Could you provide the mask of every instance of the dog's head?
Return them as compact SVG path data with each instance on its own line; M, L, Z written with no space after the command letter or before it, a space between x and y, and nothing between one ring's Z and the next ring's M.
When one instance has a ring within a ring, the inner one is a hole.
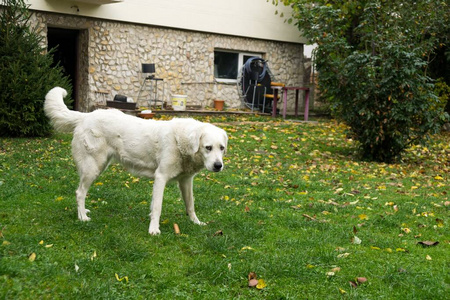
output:
M211 124L200 122L188 119L188 120L179 121L183 127L178 127L175 138L176 138L177 144L181 154L187 156L196 156L201 158L204 166L208 171L218 172L223 170L223 156L226 152L228 138L225 131ZM176 123L179 120L175 120Z
M207 170L211 171L216 172L222 171L224 166L223 161L223 156L226 152L227 145L228 139L226 132L222 129L210 124L206 124L201 130L201 134L199 140L198 149L203 159L204 164Z

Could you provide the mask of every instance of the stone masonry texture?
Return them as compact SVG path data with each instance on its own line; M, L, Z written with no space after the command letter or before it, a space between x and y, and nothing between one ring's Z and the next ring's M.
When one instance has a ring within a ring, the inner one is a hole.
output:
M171 105L172 94L187 94L187 104L211 108L214 99L225 100L226 107L238 109L242 107L236 83L218 83L214 77L214 49L244 52L259 53L267 60L275 81L282 82L288 85L302 85L304 72L303 61L303 44L298 44L223 35L119 22L53 13L33 12L32 21L41 31L42 36L46 37L48 27L53 27L79 30L78 45L78 69L76 82L78 111L90 111L96 106L105 104L105 100L112 100L116 94L126 95L142 106L146 105L146 91L138 100L138 94L144 79L141 69L141 63L156 63L156 77L164 79L164 85L158 83L158 94L161 99L163 86L164 88L164 101ZM294 93L289 93L288 110L293 110L294 102L293 97Z

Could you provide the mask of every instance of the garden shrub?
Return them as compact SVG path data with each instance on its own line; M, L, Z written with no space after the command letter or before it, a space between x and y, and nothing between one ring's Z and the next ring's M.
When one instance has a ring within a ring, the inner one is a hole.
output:
M439 36L450 29L449 6L438 0L419 0L406 5L400 0L366 0L342 1L318 0L314 1L300 0L279 0L286 5L291 5L294 10L294 18L303 35L318 46L315 55L321 90L321 96L329 101L335 117L348 125L351 136L357 141L364 159L386 162L392 162L400 157L404 150L415 144L425 142L430 135L439 131L443 123L448 117L434 92L434 83L427 75L427 67L439 42Z
M44 136L50 133L51 127L43 111L43 104L46 93L54 86L60 86L66 88L70 96L71 86L68 78L64 76L60 67L52 67L53 60L51 55L43 44L43 37L39 35L37 29L30 26L30 14L27 6L23 0L5 0L0 8L0 135L16 137L23 136Z

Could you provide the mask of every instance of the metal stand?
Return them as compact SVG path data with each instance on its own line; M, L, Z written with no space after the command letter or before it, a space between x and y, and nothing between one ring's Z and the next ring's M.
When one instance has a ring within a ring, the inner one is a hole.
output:
M164 80L161 78L157 78L152 75L151 76L147 76L144 80L142 85L139 91L138 98L138 102L140 101L142 92L146 89L147 85L148 86L149 94L149 98L145 100L148 101L148 107L151 108L152 106L152 102L154 102L154 104L155 108L157 102L161 103L161 108L163 108L164 102ZM162 93L162 98L160 99L159 100L157 96L158 92L158 81L162 81L163 86Z

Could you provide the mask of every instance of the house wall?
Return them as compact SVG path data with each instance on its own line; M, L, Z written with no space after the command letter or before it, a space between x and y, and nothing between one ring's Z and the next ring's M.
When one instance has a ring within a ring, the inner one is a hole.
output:
M136 100L143 80L141 69L141 63L156 63L156 76L164 79L165 101L170 104L172 94L186 94L188 98L188 105L212 106L213 99L224 99L228 108L240 108L241 104L236 84L220 83L214 80L214 48L263 53L263 57L269 61L269 66L276 79L289 85L300 85L303 81L303 44L274 41L209 33L97 19L77 16L35 11L33 15L33 21L42 28L42 33L45 37L47 26L76 29L80 30L78 89L79 93L79 111L91 111L95 105L104 103L104 98L97 92L106 91L108 101L116 94L123 94ZM292 109L294 100L290 99L288 109ZM162 95L162 85L159 85L159 95ZM147 104L140 100L139 105Z
M88 0L27 0L33 10L52 12L124 22L162 27L186 29L187 30L256 38L261 39L299 43L305 43L295 25L286 23L284 19L291 15L291 8L283 5L273 6L272 1L262 0L171 0L125 0L121 2L111 4L99 5L83 3ZM280 12L276 16L275 11ZM280 17L281 13L285 17Z

